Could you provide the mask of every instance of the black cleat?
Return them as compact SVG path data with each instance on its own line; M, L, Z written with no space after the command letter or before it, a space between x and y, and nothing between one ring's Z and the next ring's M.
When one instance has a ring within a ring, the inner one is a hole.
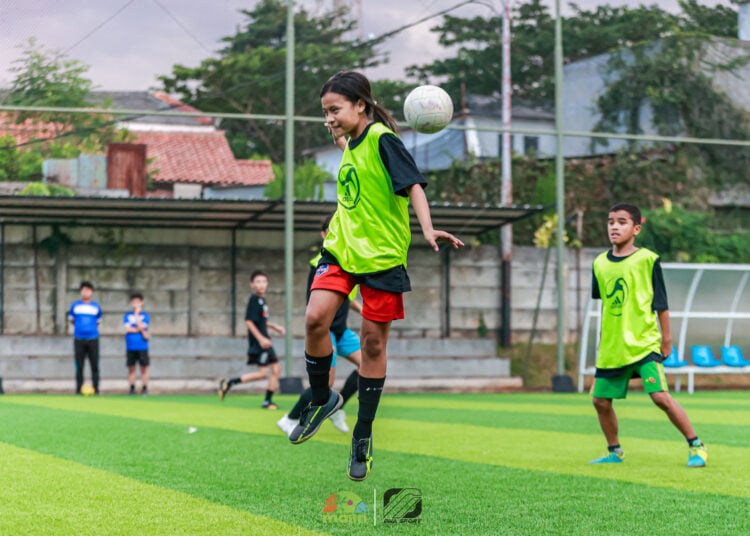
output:
M326 419L340 408L343 404L343 399L340 394L331 389L328 401L323 406L314 406L310 404L302 411L299 422L289 435L290 441L294 444L299 444L309 439L315 434Z
M352 438L352 444L347 476L352 480L359 481L366 479L370 472L373 463L372 452L372 436L364 439L359 439Z

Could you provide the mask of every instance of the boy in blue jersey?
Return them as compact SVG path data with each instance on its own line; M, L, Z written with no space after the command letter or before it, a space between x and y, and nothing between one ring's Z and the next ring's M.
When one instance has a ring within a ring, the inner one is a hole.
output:
M651 251L634 245L635 238L641 231L642 218L639 208L628 204L617 204L609 210L607 229L612 249L599 255L594 261L592 289L592 299L602 299L601 335L597 355L595 380L591 390L601 429L608 444L608 453L590 463L622 463L624 455L619 442L619 427L612 400L627 397L629 379L641 377L645 391L686 439L689 447L688 467L705 467L708 457L706 448L697 435L684 409L670 396L661 361L672 351L672 344L666 291L658 255Z
M81 299L74 302L70 307L68 317L74 328L74 350L76 370L76 394L80 394L83 383L85 358L88 358L91 368L93 385L95 394L99 395L99 323L101 322L102 312L100 305L92 300L94 288L92 283L88 281L82 281L79 288Z
M126 351L126 365L128 369L129 395L136 395L136 362L140 365L142 387L140 395L147 395L149 382L148 368L150 363L148 350L149 340L149 329L150 317L143 309L144 300L142 293L134 293L130 295L131 312L125 313L124 320Z

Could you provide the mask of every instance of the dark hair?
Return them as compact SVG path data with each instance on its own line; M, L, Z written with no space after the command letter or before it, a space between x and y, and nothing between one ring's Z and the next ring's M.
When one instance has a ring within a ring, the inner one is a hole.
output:
M269 278L268 277L267 273L261 270L257 270L253 272L252 272L250 281L252 282L259 276L263 276L267 278Z
M365 104L365 112L369 118L373 118L376 121L383 123L396 133L398 129L396 122L389 112L374 99L372 95L370 83L366 77L360 73L352 71L341 71L328 79L321 88L320 97L322 98L325 94L330 92L342 95L355 104L361 99Z
M79 286L79 291L83 289L84 288L88 288L92 290L93 292L94 288L94 287L92 283L88 281L82 281Z
M321 225L321 231L325 232L328 230L330 222L335 212L329 214L322 220Z
M139 292L132 292L130 296L130 300L136 299L144 300L143 294Z
M609 212L623 211L627 212L630 216L635 225L642 225L642 217L640 209L634 205L625 203L618 203L610 208Z

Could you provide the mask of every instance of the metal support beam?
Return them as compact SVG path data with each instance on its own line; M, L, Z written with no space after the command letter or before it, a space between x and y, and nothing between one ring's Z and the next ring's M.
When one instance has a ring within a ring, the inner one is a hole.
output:
M231 322L231 332L232 336L236 336L237 318L237 246L237 229L233 228L231 232L230 266L230 275L231 279L230 286Z
M562 16L560 6L560 0L556 0L555 43L555 105L556 127L556 202L557 224L557 285L558 289L557 312L557 375L552 378L553 391L568 392L574 391L572 379L565 374L565 336L566 332L565 317L565 296L566 292L565 269L565 250L564 243L566 214L565 203L565 188L563 144L563 126L562 121L563 113L563 97L562 93L563 73L562 24Z
M294 176L294 94L295 83L294 62L295 55L294 0L288 0L287 4L286 39L286 65L285 110L286 117L285 128L285 171L284 222L285 266L285 326L286 330L285 371L286 377L291 370L292 338L293 284L293 263L294 259L293 244L294 237L293 230Z

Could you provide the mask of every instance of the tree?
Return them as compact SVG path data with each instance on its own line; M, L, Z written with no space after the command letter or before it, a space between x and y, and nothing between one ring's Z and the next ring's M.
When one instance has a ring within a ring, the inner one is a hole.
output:
M17 106L60 107L93 107L88 100L94 84L84 76L89 67L69 57L57 50L48 50L31 37L25 44L20 46L21 54L12 64L10 72L14 73L14 78L3 100L5 104ZM23 152L29 151L43 157L66 158L74 157L83 152L99 153L104 151L107 144L115 140L127 139L127 131L116 131L112 117L95 114L89 115L58 112L38 112L22 111L8 116L17 124L28 122L41 126L44 136L39 140L33 140L23 146L4 144L3 151L19 149Z
M607 132L624 130L634 134L642 133L642 110L647 104L651 112L651 120L658 134L701 138L746 139L750 136L750 115L713 85L714 74L723 71L731 72L750 63L750 55L733 44L737 29L737 14L724 6L709 8L697 4L695 0L680 1L683 13L673 31L659 40L646 42L613 52L607 66L607 87L596 103L602 116L595 129ZM746 181L747 170L750 165L750 152L749 148L714 145L683 144L670 149L686 157L701 177L704 184L719 187ZM724 46L728 53L720 60ZM723 37L730 37L733 41L727 42ZM640 150L633 144L631 151Z
M179 94L182 100L204 111L283 115L285 111L285 73L287 2L278 0L260 0L252 10L242 10L246 20L235 34L224 39L225 46L219 53L219 57L206 59L197 67L174 66L171 75L159 77L165 90ZM295 116L321 116L319 90L325 80L342 69L360 69L377 66L386 58L374 49L379 42L347 38L356 27L343 10L315 16L301 7L294 15L295 33ZM238 120L223 120L222 126L226 131L232 148L238 158L246 158L254 154L266 155L278 164L284 160L284 121ZM295 128L295 145L298 158L305 148L328 143L328 133L321 123L296 123Z
M294 197L298 199L309 199L322 200L324 183L333 179L330 173L323 170L312 159L307 159L296 165L294 169ZM284 196L285 176L285 165L273 164L274 178L264 189L265 196L269 198L279 198Z
M0 181L21 181L36 180L40 177L42 168L42 158L39 153L27 150L25 151L18 150L16 139L9 135L4 136L0 136Z
M736 13L723 6L710 7L700 6L696 0L682 0L682 13L675 15L656 6L620 7L600 6L593 10L585 10L573 3L569 5L574 14L562 20L564 63L568 63L620 48L666 36L681 28L686 31L699 31L720 36L737 35ZM497 14L489 17L465 18L446 16L443 23L431 29L439 34L440 45L458 47L455 57L438 60L430 64L410 66L406 72L424 82L434 78L446 81L442 85L456 99L460 94L460 85L464 83L470 93L490 95L499 93L502 67L501 16ZM546 4L539 0L514 3L512 19L511 74L514 97L540 103L552 103L554 99L554 20Z

